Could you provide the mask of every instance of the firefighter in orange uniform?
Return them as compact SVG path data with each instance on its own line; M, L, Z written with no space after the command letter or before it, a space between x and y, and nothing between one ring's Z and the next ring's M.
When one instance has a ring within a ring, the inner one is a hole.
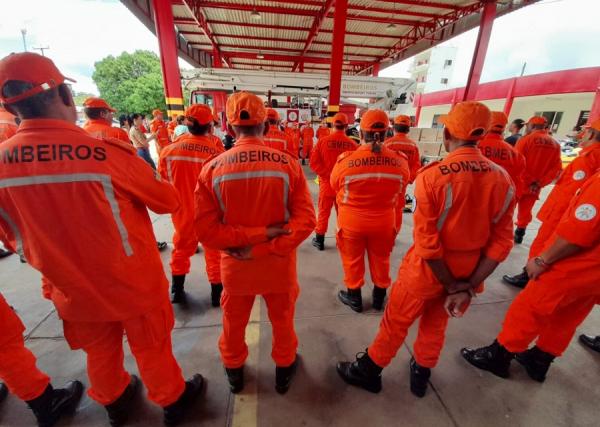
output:
M317 141L329 135L330 135L331 131L327 125L326 120L324 119L319 127L316 132L316 135Z
M286 153L291 154L296 157L298 151L294 152L294 146L291 140L291 138L279 129L280 117L277 111L272 108L267 108L266 118L269 124L267 133L264 137L264 144L270 147Z
M17 118L13 115L0 106L0 143L15 135L17 131L18 126L15 120Z
M418 398L425 395L432 368L436 366L444 342L445 332L449 316L461 316L466 309L474 292L482 291L483 282L508 255L512 247L512 219L514 208L514 188L507 173L480 153L476 145L489 127L491 113L486 106L477 102L460 102L440 121L445 124L444 145L449 154L444 160L427 165L417 176L415 191L417 202L414 217L414 243L403 260L376 338L366 351L353 362L340 362L337 366L338 372L346 382L378 393L381 389L381 370L389 365L406 338L409 327L419 318L419 330L414 346L414 356L410 362L410 389Z
M296 300L299 293L296 269L296 249L315 227L315 216L305 177L299 165L290 155L266 146L263 141L266 113L262 100L249 92L237 92L228 98L226 109L228 123L236 138L236 146L207 163L202 170L196 191L196 227L198 238L202 243L225 251L222 260L222 276L224 289L221 301L223 313L223 331L219 341L219 347L232 392L237 393L244 388L243 367L248 354L245 333L251 310L257 295L262 296L266 303L273 330L272 357L276 365L276 389L280 394L287 391L295 373L297 361L296 352L298 343L293 321Z
M536 257L529 260L526 269L531 281L515 299L507 311L500 333L491 345L477 349L462 349L462 355L472 365L504 378L508 378L510 365L513 358L523 365L531 379L542 383L553 360L563 354L574 336L576 329L589 314L600 297L600 197L600 173L595 173L583 186L570 203L543 249ZM535 347L528 348L535 339Z
M310 122L306 122L301 126L300 133L300 138L302 146L302 151L301 156L303 165L306 164L306 160L309 160L314 144L314 139L315 133Z
M0 335L0 379L6 382L8 389L20 399L26 402L34 414L40 427L52 425L60 418L74 411L83 393L83 385L78 381L69 382L63 389L54 389L50 383L50 378L36 367L36 358L24 345L23 334L26 328L0 293L0 324L2 328ZM0 383L0 403L6 397L7 389L5 385Z
M348 122L347 116L343 113L338 113L333 117L334 127L334 133L319 139L311 154L310 165L311 169L316 173L319 178L319 189L318 208L317 225L315 229L315 236L312 241L313 246L322 251L325 249L324 241L327 230L332 207L335 205L336 194L332 189L330 183L331 172L333 169L339 156L343 153L356 150L359 146L345 134L347 128Z
M397 233L395 211L398 198L404 199L405 190L410 177L410 171L406 157L387 148L383 144L389 123L387 115L381 110L369 110L361 118L361 146L357 149L340 155L331 173L330 183L339 207L337 242L344 270L344 280L347 290L343 290L338 293L338 299L356 312L362 312L363 307L361 289L364 284L365 262L365 254L367 252L371 277L374 283L373 294L373 308L377 310L383 309L387 288L391 285L390 270L390 258Z
M108 138L113 138L118 139L126 143L131 144L128 134L123 129L112 126L113 114L116 111L103 99L95 97L88 97L83 104L85 114L88 119L82 128L91 135L99 139Z
M198 247L198 241L194 229L194 192L200 172L204 163L210 158L222 153L224 149L216 145L211 136L211 131L213 120L212 112L208 106L200 104L190 106L185 112L189 132L182 135L172 144L162 150L158 169L162 177L169 182L178 190L181 206L172 216L175 231L173 237L174 248L171 258L172 285L171 290L173 303L186 303L184 287L185 277L190 271L190 258L196 251ZM220 268L221 251L204 247L206 271L211 287L211 302L213 307L219 307L222 288Z
M170 335L175 320L168 296L168 288L147 208L159 213L175 212L179 204L176 192L170 184L159 180L152 169L136 155L134 148L114 139L98 140L75 125L76 113L72 97L64 77L50 59L31 53L11 54L0 61L0 102L22 119L18 134L0 146L0 158L4 159L0 171L0 238L11 250L20 254L52 284L50 296L63 323L64 335L71 348L83 350L87 355L87 369L90 382L89 396L106 407L111 423L118 426L125 421L134 403L139 381L124 370L123 337L125 333L151 400L164 408L165 423L178 423L201 390L203 381L199 374L186 383L172 352Z
M177 115L173 115L167 125L168 136L170 141L174 141L175 139L174 131L178 124L177 121Z
M526 165L523 177L524 189L518 200L518 211L514 238L516 243L522 243L526 228L532 219L532 209L539 196L541 189L552 182L562 170L561 152L560 145L548 134L546 118L535 116L528 121L528 134L519 139L515 147L516 151L524 156Z
M157 135L156 140L157 154L160 155L160 151L164 148L170 143L168 130L167 123L164 122L163 118L163 114L161 110L157 109L152 111L153 119L150 123L150 132Z
M556 229L561 218L578 189L600 168L600 118L588 128L579 146L583 148L578 155L564 170L538 213L537 218L541 221L541 225L529 251L529 260L539 255ZM525 269L520 273L513 276L503 275L503 281L511 285L521 288L525 287L530 279Z

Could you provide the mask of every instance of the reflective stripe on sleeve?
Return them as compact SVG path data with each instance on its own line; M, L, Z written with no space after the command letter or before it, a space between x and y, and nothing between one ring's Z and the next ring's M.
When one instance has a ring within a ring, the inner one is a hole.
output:
M446 194L444 206L444 210L439 218L437 223L437 227L438 231L441 231L443 227L453 203L453 195L452 186L450 182L446 187Z
M498 214L493 220L494 225L495 224L499 222L506 212L514 196L515 192L514 188L510 185L508 190L501 210Z

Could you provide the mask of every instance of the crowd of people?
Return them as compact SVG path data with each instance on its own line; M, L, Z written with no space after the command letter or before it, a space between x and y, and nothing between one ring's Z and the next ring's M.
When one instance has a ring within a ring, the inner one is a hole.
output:
M83 108L88 120L83 129L77 127L74 102L64 77L49 58L27 52L0 59L0 100L9 116L20 119L0 148L0 241L42 274L42 292L56 307L68 346L86 352L90 397L105 407L111 426L125 425L142 381L151 401L163 408L165 425L178 425L205 387L200 373L186 380L172 350L171 335L174 324L173 304L186 304L185 281L192 255L203 246L212 305L222 309L223 327L218 347L232 394L244 390L244 365L249 353L244 334L256 296L264 298L273 330L272 357L275 363L275 390L284 395L289 389L296 372L298 340L294 327L295 305L300 292L296 268L296 248L314 232L313 245L323 251L331 210L336 209L336 241L343 268L345 288L338 293L339 301L358 313L363 310L362 288L365 284L365 254L373 283L372 306L384 314L373 342L352 361L339 361L337 371L344 381L372 392L382 390L382 370L389 365L406 338L410 325L420 321L410 366L410 391L420 398L426 394L431 371L438 362L449 318L463 316L473 298L484 291L483 283L508 256L515 242L521 242L541 189L558 179L538 216L543 221L523 271L521 291L508 310L499 336L487 347L461 350L464 358L476 367L506 378L513 358L522 364L531 378L542 383L553 360L564 352L576 330L600 298L597 284L600 265L600 120L593 121L582 136L580 155L561 173L560 147L549 135L544 118L532 116L514 147L503 139L508 117L474 101L457 103L443 118L445 159L422 166L417 146L408 136L412 121L405 115L390 120L383 110L369 110L361 116L359 143L347 135L349 120L343 112L335 115L315 133L312 126L282 126L280 115L252 93L237 92L228 97L225 113L229 138L225 143L214 134L220 118L206 105L193 105L168 124L157 109L147 130L139 113L127 118L128 132L112 126L114 110L102 98L88 98ZM0 378L11 392L29 405L40 426L50 426L75 409L85 388L79 380L54 389L48 375L36 368L36 358L23 344L24 325L0 295ZM401 226L407 185L415 183L414 238L394 281L390 275L390 257ZM171 215L174 227L170 291L156 243L148 211ZM320 180L317 216L302 166L307 161ZM141 379L124 370L123 334L135 358ZM150 157L149 141L157 142L158 165ZM584 341L600 352L599 340L588 336ZM513 137L525 124L513 122ZM515 231L512 224L515 208L519 210ZM8 391L1 386L0 401Z

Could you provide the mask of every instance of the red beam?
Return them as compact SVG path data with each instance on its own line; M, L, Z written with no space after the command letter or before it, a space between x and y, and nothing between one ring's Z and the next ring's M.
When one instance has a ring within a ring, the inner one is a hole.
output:
M363 12L382 13L388 14L392 16L397 15L402 15L418 17L427 18L435 18L439 16L439 15L431 13L410 11L408 10L404 10L401 8L386 8L367 6L353 6L348 6L348 10ZM301 3L304 4L304 2Z
M269 54L263 54L264 58L262 60L269 61L275 61L290 62L294 63L300 60L306 63L321 64L330 64L330 58L307 56L301 57L297 55ZM247 52L228 51L226 55L230 58L242 58L256 60L260 60L257 57L257 53ZM367 61L351 61L349 65L363 66L367 64Z
M327 16L335 0L326 0L325 4L323 5L321 9L315 17L312 25L309 31L309 33L301 55L304 55L309 49L322 26L326 16ZM292 71L295 71L299 64L297 63L293 65Z
M283 38L271 37L253 36L239 35L237 34L213 33L213 37L223 37L241 39L249 40L266 41L276 42L293 43L305 43L305 39L295 39ZM345 47L353 47L371 49L388 49L390 46L381 45L355 44L345 43ZM320 41L313 41L313 45L325 45L329 46L332 44L330 42ZM179 34L204 34L201 32L191 32L183 31Z
M403 19L399 19L383 17L378 17L366 15L347 15L347 19L356 21L373 22L387 24L392 24L404 26L413 26L434 27L433 23L426 21L420 21ZM331 13L326 17L333 19L335 16Z
M476 95L486 56L494 20L496 13L496 0L486 2L481 15L481 21L473 57L464 94L463 101L476 99Z
M184 5L186 6L194 18L193 19L195 22L202 30L209 40L212 47L212 51L216 57L220 56L225 63L231 68L231 66L226 56L222 54L217 42L214 37L205 17L201 9L196 2L189 0L183 0Z
M333 38L331 52L331 65L329 91L328 106L328 115L333 115L339 111L341 88L342 71L344 60L344 42L346 30L347 12L348 0L336 0L335 14L333 26Z
M300 58L302 55L307 53L312 54L318 54L327 55L330 53L326 51L316 51L312 50L301 54L300 49L288 48L277 47L269 46L247 46L236 44L229 44L219 43L220 48L238 49L260 51L273 51L288 52L298 54ZM376 55L363 54L357 53L347 53L346 56L351 57L362 57L374 59ZM191 45L195 47L204 47L205 51L208 47L207 45L192 43ZM222 51L222 53L228 55L229 51ZM211 50L209 49L207 51Z
M388 3L401 4L411 6L419 6L423 7L443 9L452 10L459 10L461 7L454 4L450 4L432 1L424 0L376 0L379 2Z

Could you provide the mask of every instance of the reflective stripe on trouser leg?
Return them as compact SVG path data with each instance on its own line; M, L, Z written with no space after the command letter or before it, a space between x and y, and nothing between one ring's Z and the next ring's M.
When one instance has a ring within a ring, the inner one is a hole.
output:
M518 202L517 209L518 212L516 225L520 228L526 228L533 218L532 214L532 210L537 200L538 196L530 194L526 194L521 196Z
M347 288L352 289L358 289L364 285L365 265L365 255L367 242L367 238L360 233L350 232L346 230L339 230L337 234L337 244L341 259L344 272L344 282Z
M445 341L445 333L449 317L444 308L444 304L446 296L425 301L424 311L420 318L417 338L413 346L415 360L421 366L428 368L435 368Z
M34 399L40 396L47 387L50 382L50 378L36 367L36 357L25 347L22 334L18 333L8 340L4 340L0 348L0 378L7 386L11 393L15 395L21 400L26 401Z
M245 341L245 333L249 320L255 297L254 295L230 295L224 289L221 300L221 306L223 314L223 329L219 341L219 347L223 363L226 368L239 368L243 365L248 356L248 348Z
M375 233L370 233L367 237L367 249L369 267L372 281L377 286L383 288L387 288L391 285L390 268L390 257L394 246L396 234L393 227L388 228L390 229Z
M263 295L268 309L268 315L272 325L272 357L276 365L280 367L285 367L289 366L295 361L298 344L298 340L295 332L294 323L295 304L299 293L299 288L297 287L286 293L268 294Z
M389 365L404 342L409 328L422 313L424 309L425 301L409 294L401 283L396 283L393 288L381 322L378 333L375 339L368 349L368 353L372 360L379 366L383 368Z
M213 283L216 284L221 283L221 251L209 248L203 245L204 254L206 267L206 272L208 279L209 283Z
M335 202L335 194L331 194L328 188L321 184L319 187L318 209L317 224L315 230L316 234L325 235L328 229L328 225L331 212Z

